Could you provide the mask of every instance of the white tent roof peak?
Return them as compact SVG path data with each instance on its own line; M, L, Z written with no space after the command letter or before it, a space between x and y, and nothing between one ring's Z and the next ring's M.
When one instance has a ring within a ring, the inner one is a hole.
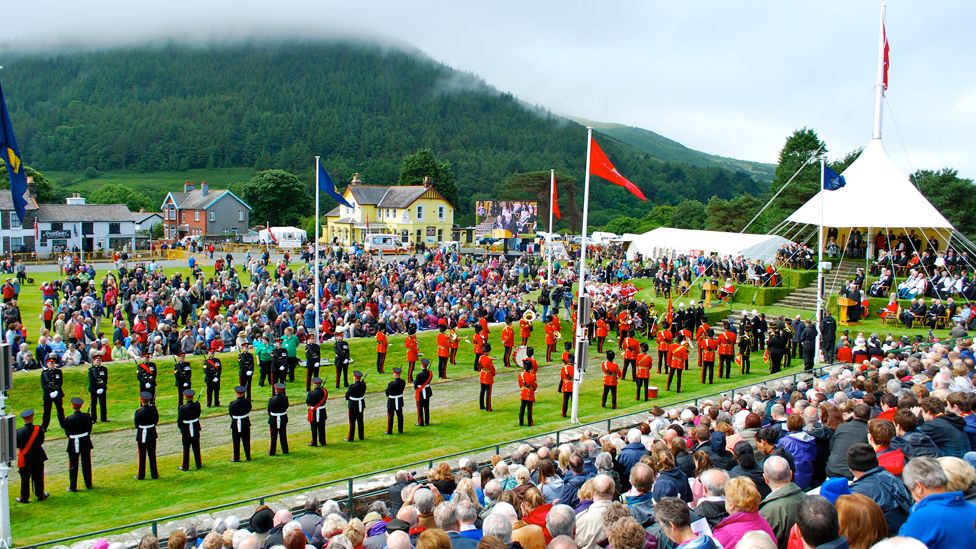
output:
M654 258L662 255L687 254L694 251L709 254L740 256L751 259L761 259L768 262L774 259L777 251L791 242L783 237L772 235L722 232L661 227L642 234L624 234L620 240L629 243L626 250L627 259L632 259L639 253L645 258Z
M840 228L855 227L873 227L882 228L897 227L954 229L952 225L922 194L888 157L880 139L872 139L858 158L843 173L847 185L835 191L821 191L802 206L787 219L791 222L814 225L820 225L822 216L823 226ZM822 209L820 193L824 195Z

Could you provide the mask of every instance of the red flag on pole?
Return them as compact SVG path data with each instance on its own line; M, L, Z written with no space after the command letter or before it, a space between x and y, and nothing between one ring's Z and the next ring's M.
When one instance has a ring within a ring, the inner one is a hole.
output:
M665 319L669 326L671 326L673 319L673 301L671 297L669 297L667 309Z
M556 181L553 175L552 184L552 211L556 219L561 219L561 213L559 208L558 199L558 189Z
M595 140L591 138L591 160L589 168L590 173L625 188L635 196L643 201L647 201L646 197L637 186L620 174L599 146Z
M882 23L883 43L883 86L885 90L888 88L888 84L889 56L889 43L887 39L886 30L884 23Z

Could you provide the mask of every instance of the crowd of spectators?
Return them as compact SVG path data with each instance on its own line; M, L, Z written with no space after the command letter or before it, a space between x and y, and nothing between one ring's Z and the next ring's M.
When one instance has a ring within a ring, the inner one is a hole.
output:
M838 365L796 383L781 379L696 405L669 409L653 407L645 419L632 428L606 432L584 431L577 442L557 444L551 437L482 463L463 457L454 468L443 462L419 479L405 471L398 472L387 496L356 514L312 498L299 513L262 506L244 525L235 517L219 522L201 542L206 549L313 548L377 549L570 548L650 549L655 548L812 548L927 547L931 549L976 547L976 426L973 353L970 340L948 345L937 343L925 349L904 349L859 365ZM183 549L198 536L178 531L170 536L169 547Z

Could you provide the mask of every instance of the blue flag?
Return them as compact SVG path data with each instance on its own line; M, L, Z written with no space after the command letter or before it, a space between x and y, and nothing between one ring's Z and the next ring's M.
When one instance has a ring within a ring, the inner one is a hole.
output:
M335 200L338 204L353 208L353 205L346 200L338 190L332 179L321 164L319 164L319 189Z
M845 178L828 167L824 166L823 185L824 190L835 191L845 186L846 182Z
M28 190L25 171L16 142L2 89L0 88L0 131L0 155L5 161L8 173L13 206L20 220L25 220Z

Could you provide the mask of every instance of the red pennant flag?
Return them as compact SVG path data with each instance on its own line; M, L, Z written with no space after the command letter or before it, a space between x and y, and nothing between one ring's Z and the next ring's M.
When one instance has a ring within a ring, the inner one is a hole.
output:
M669 327L671 326L673 319L673 302L670 296L669 299L665 319Z
M647 200L645 196L637 186L620 174L593 138L591 138L591 160L589 168L590 173L625 188L638 198L646 202Z
M889 44L887 38L885 25L882 22L883 44L883 86L885 90L888 88L888 74L890 62L889 59Z
M559 208L558 199L558 189L556 181L553 175L552 184L552 211L557 220L561 219L561 213Z

